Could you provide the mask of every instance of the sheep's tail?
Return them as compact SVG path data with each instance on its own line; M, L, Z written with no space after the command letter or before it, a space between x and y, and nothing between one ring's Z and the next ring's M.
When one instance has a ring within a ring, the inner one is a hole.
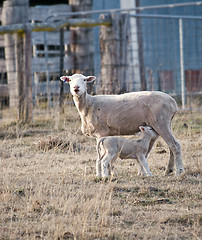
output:
M103 146L103 143L106 138L104 137L103 137L99 139L97 143L97 150L98 156L100 160L100 162L103 158L106 152L106 150L102 156L101 155L101 143Z

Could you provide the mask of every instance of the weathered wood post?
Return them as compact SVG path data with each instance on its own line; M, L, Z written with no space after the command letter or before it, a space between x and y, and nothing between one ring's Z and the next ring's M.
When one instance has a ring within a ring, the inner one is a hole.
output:
M25 32L21 31L16 34L4 34L5 47L5 51L6 65L8 81L10 102L10 107L12 111L12 114L16 116L18 120L23 121L30 121L32 118L32 88L31 65L32 50L31 47L31 30L26 28ZM29 0L8 0L3 2L2 19L2 24L7 25L19 23L25 23L29 21Z
M63 74L64 68L64 29L62 29L64 28L60 29L60 76L64 75ZM60 81L60 95L59 99L60 111L62 113L64 113L64 102L63 98L64 92L64 82L62 81Z
M72 32L72 36L71 53L72 54L74 67L73 72L78 72L86 74L91 75L94 73L94 57L93 36L93 29L88 28L84 27L78 27L76 28L69 28ZM73 12L82 11L88 11L92 10L92 0L69 0L69 4L72 6L72 10ZM86 14L84 17L88 17Z
M25 89L24 87L25 95L25 103L24 101L25 106L24 119L25 121L29 121L33 120L33 105L32 86L32 49L31 34L32 32L30 28L26 28L24 36L24 75Z
M117 93L122 93L126 92L127 88L127 81L126 77L127 73L127 53L128 29L129 19L127 14L122 14L116 13L111 15L107 14L102 14L99 18L108 20L112 23L110 27L106 26L100 26L100 41L101 63L101 80L102 92L108 94Z
M144 53L143 48L142 30L142 19L138 17L137 17L136 21L137 25L137 31L138 49L139 61L140 75L141 89L142 91L146 91L147 89L147 83L145 73L144 55L142 54ZM136 7L141 7L140 0L136 0ZM137 9L136 13L139 14L141 14L141 10Z

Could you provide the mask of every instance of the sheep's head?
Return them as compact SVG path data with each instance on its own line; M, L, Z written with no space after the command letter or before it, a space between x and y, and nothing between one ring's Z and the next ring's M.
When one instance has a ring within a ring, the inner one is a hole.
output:
M87 90L87 88L86 84L94 81L97 78L94 76L85 76L81 74L75 74L71 76L64 76L60 77L61 80L70 84L70 91L73 96L75 96L79 97L83 95Z
M154 129L152 127L148 126L140 126L139 128L142 133L143 131L143 133L148 135L152 137L150 138L156 138L158 135Z

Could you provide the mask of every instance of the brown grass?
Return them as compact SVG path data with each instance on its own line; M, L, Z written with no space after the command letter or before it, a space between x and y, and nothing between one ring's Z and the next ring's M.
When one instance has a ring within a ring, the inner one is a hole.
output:
M173 123L173 127L175 135L181 143L186 173L177 178L173 176L165 177L164 173L169 157L168 149L162 139L158 140L148 159L150 167L154 177L138 177L135 163L131 160L118 160L115 165L118 176L115 181L101 182L95 182L95 162L96 158L95 139L83 136L79 130L80 124L79 117L74 107L69 109L68 114L59 120L55 118L38 118L33 124L23 125L13 123L0 125L0 239L101 239L198 239L202 238L201 228L202 223L201 204L201 166L202 152L201 148L202 138L202 113L183 112L176 116Z

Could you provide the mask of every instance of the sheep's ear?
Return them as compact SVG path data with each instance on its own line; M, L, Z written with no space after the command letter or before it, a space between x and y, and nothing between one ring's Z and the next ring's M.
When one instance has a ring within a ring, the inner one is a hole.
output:
M66 76L61 76L60 79L61 80L64 82L70 82L70 77Z
M140 131L144 132L145 130L146 129L142 126L139 127Z
M89 83L93 82L96 78L95 76L87 76L85 79L86 82Z

